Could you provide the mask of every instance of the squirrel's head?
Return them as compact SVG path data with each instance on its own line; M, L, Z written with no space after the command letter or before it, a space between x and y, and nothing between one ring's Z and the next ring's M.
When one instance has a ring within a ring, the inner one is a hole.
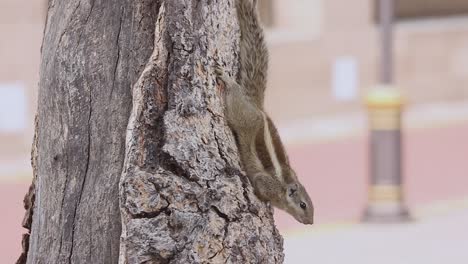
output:
M307 192L303 186L299 182L295 182L287 185L286 190L286 196L287 204L285 210L290 214L298 221L304 224L313 224L314 213L314 209L313 204Z

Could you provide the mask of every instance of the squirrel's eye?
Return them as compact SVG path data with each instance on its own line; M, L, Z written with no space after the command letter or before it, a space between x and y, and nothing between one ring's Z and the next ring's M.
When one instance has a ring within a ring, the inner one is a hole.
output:
M307 206L306 205L303 201L302 203L301 201L300 206L302 209L306 209Z

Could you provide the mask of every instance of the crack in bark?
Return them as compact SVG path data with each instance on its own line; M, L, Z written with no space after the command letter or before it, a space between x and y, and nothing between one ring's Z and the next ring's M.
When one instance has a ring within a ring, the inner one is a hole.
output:
M223 239L221 245L222 245L222 249L217 252L212 256L208 259L212 259L215 257L221 252L225 249L228 248L225 244L226 239L228 235L229 227L230 223L234 221L228 219L230 218L225 214L220 211L217 207L213 205L212 208L215 213L225 220L224 230ZM228 260L230 256L228 256L225 263L227 263ZM237 221L237 220L238 219L234 220Z
M170 205L170 203L168 203L168 205L161 209L153 212L143 212L135 214L130 214L133 220L134 219L153 218L154 218L158 216L163 212L168 213L168 209ZM163 199L167 201L167 199L163 198Z
M93 99L92 101L93 95L93 91L92 86L89 86L89 107L88 124L87 122L88 130L88 138L87 153L87 157L85 171L81 185L80 189L78 189L79 193L79 197L74 209L71 237L71 247L70 252L68 258L69 263L72 263L71 259L73 256L73 251L75 243L74 242L74 238L76 225L75 224L77 212L80 206L82 201L82 197L86 180L88 177L90 161L91 157L92 135L92 128L91 123L92 115ZM93 3L94 5L94 0Z
M89 19L91 15L95 4L95 0L92 0L90 1L91 5L89 12L83 24L83 28L84 26L85 28L88 23ZM77 45L78 46L81 40L82 35L85 30L86 29L83 29L78 36Z
M223 160L224 160L226 166L229 162L225 155L224 154L223 150L221 149L221 145L216 132L215 126L213 122L214 122L214 118L213 118L210 123L212 127L214 135L214 137L217 147L218 153Z
M65 151L65 155L66 159L65 164L67 164L65 167L66 172L65 173L65 182L62 191L62 196L60 208L63 209L64 207L64 203L66 191L69 181L69 165L68 167L69 161L69 151ZM71 109L71 103L70 101L71 95L69 90L65 90L65 88L62 88L62 93L68 95L64 101L67 103L67 109ZM60 257L60 253L62 249L63 241L63 232L61 236L60 235L59 254L57 255L57 259L61 258ZM65 136L64 129L64 127L63 129L65 123L63 119L63 115L59 114L60 118L61 130ZM59 221L59 223L62 223L63 217L63 210L60 210ZM69 140L69 135L70 134L66 133L66 137L67 143ZM71 116L71 113L69 111L68 116Z
M121 54L119 42L120 40L120 36L122 29L122 18L124 11L124 7L122 7L119 19L119 24L116 41L117 57L115 65L113 71L113 77L111 89L109 99L110 101L112 98L113 92L114 92L116 77L117 73L117 69L120 62L120 58Z
M226 222L230 222L231 221L228 216L229 215L227 215L219 210L220 209L216 207L218 206L212 205L211 206L211 207L216 214L220 217L224 219Z
M127 212L131 217L133 219L152 218L154 218L158 216L163 212L165 212L167 215L167 211L169 207L171 204L169 200L164 196L161 194L158 196L165 201L167 205L160 209L153 212L143 212L134 214L127 210ZM159 186L154 182L150 180L147 181L151 184L152 184L156 192L160 192L161 187Z
M159 166L164 169L176 175L182 176L184 178L196 184L200 187L202 187L202 186L199 181L201 181L200 180L199 176L193 175L186 169L181 165L177 161L173 156L168 153L164 151L161 151L160 154L163 157L160 159L160 163Z
M212 256L208 257L209 260L212 260L214 258L220 253L225 250L224 241L223 241L221 249L215 252Z
M59 40L57 46L58 48L62 42L63 36L64 38L65 33L67 33L67 28L68 30L69 25L75 16L76 11L77 11L81 4L81 0L80 2L79 0L77 5L72 12L68 21L66 24L64 31L62 32L59 38Z

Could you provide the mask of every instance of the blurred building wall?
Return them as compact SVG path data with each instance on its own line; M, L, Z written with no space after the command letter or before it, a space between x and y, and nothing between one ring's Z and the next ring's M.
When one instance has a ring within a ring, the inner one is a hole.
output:
M290 1L275 0L267 2L272 5L273 20L267 34L271 53L271 59L267 97L267 106L274 119L281 121L308 118L318 114L326 114L360 109L362 95L377 82L379 48L378 37L378 27L375 21L375 2L371 0L342 1L338 0L296 0ZM406 95L410 103L425 103L466 99L468 95L468 11L466 15L435 17L428 18L414 17L410 20L398 21L395 26L395 64L396 84ZM344 99L334 93L335 85L349 82L357 82L353 96L348 96ZM413 5L406 5L413 10L423 7L424 1L409 0L404 3L414 1ZM459 1L437 1L441 3L458 5ZM343 68L338 65L351 65ZM345 72L336 72L338 68Z
M0 101L4 106L0 105L0 161L3 161L0 167L4 167L20 157L27 157L30 150L30 143L32 139L33 122L36 104L40 48L42 37L46 6L46 0L1 0L0 5ZM18 121L7 121L13 119Z

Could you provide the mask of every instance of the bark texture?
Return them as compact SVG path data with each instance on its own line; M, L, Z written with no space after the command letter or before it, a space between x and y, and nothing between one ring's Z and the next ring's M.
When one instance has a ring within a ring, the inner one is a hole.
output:
M233 137L224 120L223 113L222 91L216 82L213 72L215 61L224 64L236 74L239 32L233 0L177 0L165 1L149 0L51 0L43 41L37 125L33 165L36 176L30 194L32 222L29 243L25 248L28 263L277 263L283 262L282 239L274 225L271 208L258 200L241 169Z
M255 197L245 175L241 173L235 142L224 121L222 93L216 83L214 68L216 61L235 70L237 65L239 31L233 1L201 1L180 0L165 2L162 6L156 28L155 50L133 90L133 108L127 132L127 148L125 166L121 184L121 204L123 224L120 263L283 263L282 240L273 223L272 210Z
M153 50L154 34L154 24L157 18L158 2L151 0L50 0L42 48L36 133L36 148L33 158L35 181L33 191L35 198L32 214L32 222L27 263L118 263L121 226L118 193L118 189L125 153L125 134L131 107L131 88L138 78Z

